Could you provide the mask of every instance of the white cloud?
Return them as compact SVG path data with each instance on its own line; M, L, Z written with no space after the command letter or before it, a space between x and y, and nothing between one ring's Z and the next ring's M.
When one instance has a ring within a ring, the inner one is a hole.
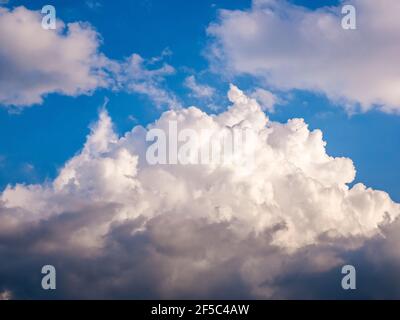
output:
M156 63L161 62L164 57L171 54L169 50L164 50L160 57L153 58L146 60L136 53L131 56L124 62L120 64L118 74L118 81L121 88L129 92L139 93L148 97L156 106L163 107L167 106L169 108L173 109L180 108L181 104L178 98L170 90L166 89L164 84L165 78L174 74L175 74L175 70L171 65L164 63L159 67L151 67Z
M0 103L6 106L25 107L42 103L45 96L51 93L56 93L71 96L90 94L98 88L106 88L114 90L122 90L147 96L155 105L170 108L179 108L181 105L178 98L163 85L166 77L175 74L175 69L170 65L164 62L161 67L153 67L157 63L161 63L165 57L171 55L171 51L167 48L162 52L161 56L146 60L136 53L123 61L109 60L99 49L101 42L99 34L87 23L70 23L66 26L62 21L58 21L57 31L42 29L41 24L42 15L38 12L29 10L23 7L18 7L13 10L0 8L0 85Z
M204 98L209 98L213 96L215 92L215 89L207 85L203 85L198 83L194 75L192 75L185 78L184 85L192 91L192 93L195 97Z
M225 71L235 74L251 74L267 84L284 90L301 89L322 92L335 101L341 101L350 110L358 106L364 111L376 107L386 112L398 112L400 108L400 65L397 60L400 55L400 21L398 17L400 2L396 0L375 1L371 0L354 0L345 2L355 5L357 15L357 30L344 30L341 26L341 4L335 7L324 7L314 10L296 6L285 1L267 0L254 0L251 10L222 10L218 21L209 26L208 33L213 38L211 58L220 69L220 64L225 65Z
M269 91L262 88L256 88L251 94L251 96L257 100L260 104L263 110L266 110L270 112L274 112L275 110L275 106L280 100L276 95Z
M101 2L93 0L87 0L86 3L87 6L91 9L98 9L102 7L103 6Z
M57 290L66 297L105 297L109 294L134 297L215 297L227 297L236 292L243 297L289 297L283 279L297 272L312 273L328 272L344 262L341 252L349 253L363 246L366 240L381 237L381 226L393 222L400 214L400 205L392 201L387 193L370 189L361 184L349 187L355 176L355 169L350 158L333 158L327 154L320 130L310 131L303 119L291 119L286 124L270 121L257 103L232 86L228 96L233 105L228 110L217 115L209 115L194 107L164 112L160 118L146 129L138 126L120 138L115 134L110 116L103 109L98 123L93 126L82 151L66 163L55 180L41 185L24 185L8 186L0 195L0 244L0 258L12 252L24 266L30 261L63 261L59 274L75 282ZM230 127L249 128L254 131L255 162L251 165L241 166L233 164L182 165L148 165L145 159L147 130L154 128L166 129L170 120L177 121L179 130L225 130ZM10 272L18 272L16 261L10 270L5 264L0 267L0 277L10 279ZM4 284L18 296L18 284L8 280ZM98 278L85 273L95 267Z
M12 296L12 293L8 290L4 290L6 291L0 292L0 301L3 300L11 300Z
M43 103L44 96L50 93L58 93L70 96L75 96L81 94L89 94L97 88L109 86L109 81L105 67L111 62L98 51L100 43L99 36L88 24L72 23L65 25L62 21L58 21L58 27L56 31L50 30L44 30L41 26L42 15L38 12L29 10L23 7L18 7L12 10L0 7L0 104L20 107Z

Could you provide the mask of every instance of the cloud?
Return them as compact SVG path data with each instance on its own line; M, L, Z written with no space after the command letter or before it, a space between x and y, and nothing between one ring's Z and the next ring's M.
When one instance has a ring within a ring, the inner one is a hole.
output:
M166 49L162 52L161 56L146 60L136 53L124 60L119 61L110 59L100 52L101 37L89 23L70 23L66 25L59 19L57 23L57 30L44 30L41 26L42 15L38 12L29 10L23 7L18 7L12 10L0 8L0 62L0 105L22 108L42 103L45 96L52 93L56 93L69 96L76 96L84 94L92 94L96 89L103 88L114 90L120 90L145 95L158 107L177 108L181 106L178 98L163 85L166 77L174 74L175 70L171 65L164 63L158 68L154 65L161 62L167 56L171 55L171 51Z
M88 0L85 2L87 6L91 9L98 9L102 7L103 6L101 2L93 0Z
M164 63L159 67L154 67L154 64L162 62L163 58L171 54L170 49L165 49L160 56L146 60L138 54L133 54L123 62L119 64L119 69L117 77L121 89L130 92L141 94L147 96L157 107L167 107L172 109L181 108L182 106L178 98L170 90L166 89L164 83L166 77L173 75L176 71L171 65Z
M275 110L275 105L280 102L280 98L271 92L262 88L256 88L251 94L251 96L257 100L260 104L263 110L265 110L269 112L274 112Z
M363 273L370 268L382 271L373 275L387 286L398 284L397 271L390 273L390 266L398 266L398 220L400 205L392 201L387 193L370 189L359 183L350 187L356 173L352 161L347 158L335 158L327 155L321 130L310 131L303 119L292 119L285 123L274 122L268 119L257 102L243 94L238 88L231 86L228 96L232 104L228 110L216 115L209 115L194 107L167 111L146 128L137 126L120 138L114 131L112 120L104 108L100 113L98 122L91 126L91 132L82 150L61 168L55 180L41 184L8 186L0 195L0 284L16 298L49 298L49 292L40 289L40 270L44 264L54 264L57 270L57 289L50 297L57 298L285 298L346 297L346 292L340 289L340 267L350 261L357 266L361 279L358 283L361 292L368 297L379 295ZM215 163L200 165L149 165L145 158L147 148L146 133L155 128L166 130L171 121L177 121L179 130L190 129L197 131L207 129L218 132L232 128L252 130L256 135L248 143L254 146L255 156L253 165L242 166L232 163ZM372 253L380 251L380 262ZM392 297L399 297L399 291L392 291ZM394 281L382 282L389 277Z
M215 89L207 85L202 85L198 83L194 75L192 75L185 78L184 85L192 91L192 93L195 97L202 98L208 98L212 97L215 93Z
M6 290L2 292L0 292L0 301L3 300L10 300L12 297L12 293L10 291Z
M100 40L99 36L88 24L78 23L70 23L66 25L59 20L57 30L44 30L41 26L42 15L38 12L29 10L23 7L18 7L12 10L0 8L0 70L0 104L11 106L22 107L42 103L45 95L52 93L58 93L69 96L74 96L82 94L89 94L99 87L108 87L110 81L106 68L110 61L99 52Z
M355 6L357 14L357 30L344 30L341 26L341 3L335 7L324 7L313 10L294 5L286 1L264 0L254 0L251 9L243 10L221 10L218 20L209 26L208 31L211 41L209 58L217 69L236 75L245 74L257 77L264 84L284 90L300 89L324 93L335 102L339 102L351 111L358 109L366 111L376 107L385 112L400 112L400 92L398 88L400 83L398 58L400 54L400 22L396 14L400 9L400 3L395 0L386 0L377 2L373 0L354 0L345 2Z

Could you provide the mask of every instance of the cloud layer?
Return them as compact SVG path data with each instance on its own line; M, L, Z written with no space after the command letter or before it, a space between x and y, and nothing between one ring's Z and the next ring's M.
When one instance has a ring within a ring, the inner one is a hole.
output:
M233 85L228 95L232 105L228 110L217 115L209 115L194 107L168 111L147 128L137 127L119 138L113 130L112 120L103 109L82 150L66 163L55 180L38 185L9 185L0 195L0 291L17 298L270 298L294 298L330 297L345 294L340 289L340 269L343 264L354 263L361 271L374 265L374 277L392 277L389 267L399 265L397 234L400 206L392 201L387 193L370 189L361 184L349 187L355 176L355 170L351 159L327 156L321 130L310 131L303 119L293 119L284 124L270 121L256 101L246 96ZM254 132L255 163L247 166L231 164L186 165L148 165L144 155L149 144L145 139L147 130L154 128L166 129L170 120L177 121L179 129L223 131L232 128L247 128ZM46 263L57 267L58 288L54 294L40 290L40 269ZM377 295L367 278L364 283L360 280L360 293L369 297ZM382 253L379 262L372 253L375 249ZM399 297L398 292L389 290L390 294Z
M398 18L400 3L395 0L376 1L372 0L345 1L355 6L357 15L357 30L344 30L341 26L341 4L335 7L324 7L314 10L296 6L285 1L267 0L254 0L250 10L221 10L219 19L208 27L208 32L212 39L210 58L221 69L220 64L224 65L225 72L236 74L249 74L260 79L262 83L284 90L297 89L309 90L323 93L333 100L342 104L351 110L359 108L364 111L376 107L386 112L398 112L400 108L400 65L397 60L400 55L400 22Z

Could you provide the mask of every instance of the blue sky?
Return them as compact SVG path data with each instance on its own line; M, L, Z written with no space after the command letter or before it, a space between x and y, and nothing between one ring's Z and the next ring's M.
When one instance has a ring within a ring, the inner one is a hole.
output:
M216 88L219 94L221 105L227 105L224 96L229 84L227 79L209 71L209 63L205 56L209 39L206 33L207 26L216 19L219 9L245 9L250 7L250 1L227 0L223 1L185 1L181 0L163 1L152 0L127 2L121 0L85 2L56 1L57 16L66 22L87 21L101 34L103 41L101 49L109 58L121 60L134 52L146 58L157 57L166 47L172 51L172 55L166 57L166 61L177 69L177 73L166 79L166 85L187 105L195 104L207 111L207 103L191 98L188 89L181 84L188 74L201 74L201 80ZM115 92L100 89L90 96L68 97L56 94L47 95L42 105L25 109L17 114L4 107L0 109L0 133L3 138L0 147L0 189L8 184L23 183L38 183L54 177L61 166L81 148L89 131L88 125L96 120L99 109L106 97L110 98L107 107L119 133L124 133L136 124L147 124L157 118L163 110L158 109L145 97L133 93ZM328 143L327 148L329 155L350 157L356 164L358 180L373 188L387 191L395 201L400 201L400 171L398 167L400 160L399 144L400 134L400 116L377 111L348 115L337 103L333 103L323 95L304 91L293 91L284 95L285 103L277 107L275 113L269 115L271 119L283 122L294 117L303 117L311 128L321 128ZM24 5L31 10L39 10L44 4L40 1L10 1L9 7ZM245 77L234 77L229 79L246 91L251 86L252 80ZM315 1L294 1L300 5L315 7ZM319 1L318 6L333 5L337 1Z

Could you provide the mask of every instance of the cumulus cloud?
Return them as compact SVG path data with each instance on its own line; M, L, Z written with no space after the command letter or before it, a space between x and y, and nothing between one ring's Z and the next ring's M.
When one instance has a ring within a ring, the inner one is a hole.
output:
M303 119L292 119L285 123L273 122L266 116L257 102L232 85L228 95L232 104L227 111L214 115L209 115L194 107L167 111L146 128L137 126L120 138L114 131L111 118L105 110L101 111L98 122L94 124L82 150L65 164L55 179L42 184L8 186L0 195L0 284L17 298L45 298L49 294L38 287L41 265L54 264L57 269L58 288L52 297L65 298L306 298L345 294L340 289L340 266L349 262L356 264L361 261L360 268L377 265L384 269L370 251L379 248L381 259L398 265L398 220L400 205L392 201L387 193L370 189L360 183L350 187L356 173L352 161L347 158L335 158L327 155L321 130L310 131ZM245 128L253 131L254 161L251 165L242 166L232 163L215 163L199 165L148 165L145 155L150 142L146 142L146 132L155 128L166 130L170 121L177 121L179 129L223 131L235 128Z
M24 7L18 7L12 10L0 7L0 104L20 107L43 103L44 96L50 93L58 93L70 96L75 96L81 94L89 94L97 88L109 86L109 78L106 69L110 62L106 57L99 52L100 39L98 34L88 24L78 23L70 23L66 25L59 20L57 30L44 30L41 26L42 15L38 12L29 10Z
M181 106L178 98L163 85L166 77L174 74L175 70L171 65L164 63L158 68L154 65L161 62L165 57L171 54L170 49L165 49L160 56L146 60L136 53L125 59L120 61L109 59L100 51L101 37L89 23L70 23L66 25L59 19L56 30L44 30L41 25L42 16L40 12L28 10L24 6L13 9L0 8L0 83L0 105L10 106L20 108L42 103L45 96L52 93L74 96L93 93L98 88L116 89L147 96L157 106L171 108L177 108Z
M192 93L195 97L202 98L208 98L212 97L215 93L215 89L207 85L199 84L196 79L194 75L191 75L186 78L184 82L184 85L192 91Z
M98 9L102 7L103 6L101 2L93 0L87 0L86 3L87 6L91 9Z
M210 58L220 69L223 64L225 71L235 74L249 74L258 78L262 82L275 87L286 90L296 89L309 90L323 93L336 102L340 102L350 110L359 109L365 111L375 107L386 112L398 112L400 108L400 92L398 88L400 83L398 58L400 54L400 22L398 18L400 3L396 0L375 1L371 0L354 0L344 2L355 6L357 15L357 30L344 30L341 26L341 11L344 1L333 7L324 7L313 10L294 5L286 1L266 0L253 0L252 7L247 10L221 10L219 20L209 26L208 32L212 40Z

